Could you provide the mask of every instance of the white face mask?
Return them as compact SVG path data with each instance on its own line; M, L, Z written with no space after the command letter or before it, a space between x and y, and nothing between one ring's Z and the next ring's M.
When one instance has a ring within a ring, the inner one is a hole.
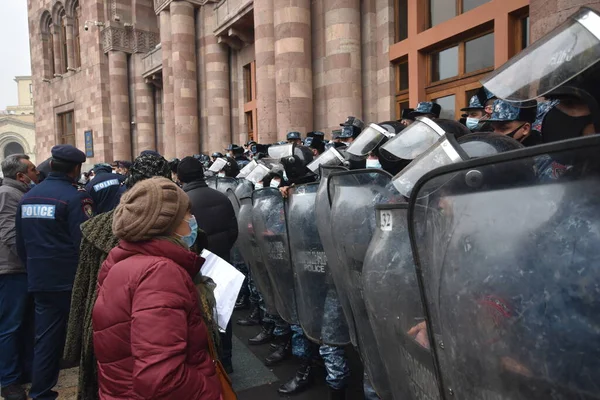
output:
M270 187L273 188L279 188L279 187L281 183L281 181L279 180L272 179L270 183Z
M475 118L468 117L466 120L466 127L472 131L476 128L479 123L479 119Z
M259 183L255 183L254 188L255 186L255 190L258 190L264 188L264 186L262 182L257 182Z
M219 172L218 175L218 177L225 177L226 175L226 173L224 172Z
M367 159L366 162L366 168L382 169L381 168L381 164L378 159Z

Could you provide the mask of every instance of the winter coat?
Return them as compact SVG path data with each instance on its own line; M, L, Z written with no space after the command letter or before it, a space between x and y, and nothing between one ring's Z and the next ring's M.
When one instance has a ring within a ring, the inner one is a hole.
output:
M231 250L238 236L238 226L237 221L233 207L227 196L207 186L203 179L184 184L183 189L189 197L192 207L192 213L195 217L200 229L204 231L208 238L208 242L207 249L225 260L229 261Z
M67 363L72 365L79 364L78 400L98 400L97 364L93 349L92 336L92 310L96 300L96 292L98 275L101 267L111 250L118 245L118 240L112 232L112 225L114 210L101 214L82 224L82 241L80 249L80 259L73 287L72 299L63 358ZM200 253L207 243L205 234L199 230L196 252Z
M0 275L5 274L26 273L25 267L18 256L16 240L16 233L15 222L18 205L24 195L29 189L27 184L8 178L4 178L2 186L0 186Z
M111 251L98 276L98 292L92 315L94 349L98 363L99 399L171 399L208 400L219 399L221 394L220 383L209 353L208 331L199 308L199 297L193 282L204 260L193 252L175 243L165 240L156 239L137 243L122 241Z

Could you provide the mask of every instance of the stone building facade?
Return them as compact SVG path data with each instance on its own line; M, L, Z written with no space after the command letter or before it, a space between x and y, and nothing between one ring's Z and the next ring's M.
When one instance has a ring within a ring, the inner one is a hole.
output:
M268 144L282 139L289 130L307 131L322 130L328 135L349 115L356 115L369 122L397 119L403 109L425 100L437 101L445 108L445 117L457 117L460 109L479 86L479 79L530 44L530 32L537 37L580 6L599 1L565 0L121 0L28 0L32 62L35 90L37 154L44 159L55 143L72 143L93 153L90 162L130 159L144 149L156 149L168 158L221 150L230 143L242 143L252 139Z

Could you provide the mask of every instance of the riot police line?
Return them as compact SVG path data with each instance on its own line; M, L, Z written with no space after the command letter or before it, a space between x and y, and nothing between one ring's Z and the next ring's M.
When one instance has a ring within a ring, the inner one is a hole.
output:
M569 124L558 135L543 135L557 127L542 128L543 144L526 148L511 136L489 133L473 133L455 121L419 117L406 128L393 122L371 123L347 145L332 145L316 159L305 146L292 143L269 147L268 157L248 164L236 178L212 177L214 187L227 193L238 215L239 229L238 249L251 272L269 312L279 314L288 324L298 324L310 340L318 344L352 345L358 350L370 381L381 399L600 399L600 355L596 345L600 336L600 282L598 240L600 236L600 157L600 137L589 135ZM584 7L563 24L483 80L486 89L517 107L540 97L587 106L595 133L600 130L600 15ZM284 172L285 188L266 186L263 181L273 171ZM366 168L368 159L376 157L381 168Z

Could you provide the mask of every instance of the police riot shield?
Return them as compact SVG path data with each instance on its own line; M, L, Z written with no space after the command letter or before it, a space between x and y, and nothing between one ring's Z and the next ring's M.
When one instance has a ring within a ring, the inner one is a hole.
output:
M430 343L435 356L445 399L488 399L533 400L600 399L600 347L600 270L595 262L600 262L600 167L598 159L600 136L592 136L478 159L434 170L424 177L413 190L409 215L409 226L427 318ZM426 212L414 212L418 206L425 207ZM551 179L544 169L551 169Z
M338 260L332 266L339 268L340 282L336 281L337 289L347 293L353 315L357 336L358 348L366 370L375 389L381 398L390 398L389 383L378 350L368 316L363 296L362 272L365 255L375 229L375 204L392 202L401 198L393 189L391 182L391 175L381 170L370 169L332 173L329 177L328 192L331 208L331 218L332 236Z
M330 273L328 273L329 266L317 228L315 208L315 201L319 184L312 183L291 188L288 192L288 199L286 211L286 218L288 222L290 249L295 280L295 289L299 321L306 336L315 343L339 346L348 345L350 341L347 322L339 300L337 291Z
M273 288L267 272L266 266L263 260L261 252L256 239L255 232L252 222L252 201L251 192L240 199L240 206L238 218L238 229L239 231L237 243L242 256L249 268L256 286L264 301L268 313L276 315L277 311L275 304Z
M320 166L320 180L315 199L315 214L318 233L326 256L329 268L326 269L327 278L333 282L344 314L348 325L350 342L356 347L357 345L355 324L349 299L348 294L342 290L341 280L343 275L341 275L342 268L339 263L332 236L331 223L331 209L328 194L328 180L331 173L336 172L347 171L346 168L339 166Z
M231 251L231 263L234 265L239 264L243 264L244 260L239 247L239 234L238 239L234 245ZM239 218L239 210L240 206L239 201L235 195L233 188L228 188L225 194L228 198L233 207L236 218Z
M424 312L416 274L407 223L408 203L375 205L376 228L365 257L363 271L364 297L369 318L380 354L389 380L393 398L397 400L440 400L440 390L435 374L434 359L428 346Z
M282 319L291 324L298 324L298 319L294 286L294 278L291 263L286 218L284 210L284 199L278 189L269 187L255 191L252 198L253 204L252 220L257 241L273 287L275 306Z
M216 190L217 186L217 176L211 176L205 178L205 181L208 187L209 187Z
M228 189L233 189L233 190L237 187L238 183L238 180L234 178L228 177L216 177L216 185L215 189L220 192L226 194Z

